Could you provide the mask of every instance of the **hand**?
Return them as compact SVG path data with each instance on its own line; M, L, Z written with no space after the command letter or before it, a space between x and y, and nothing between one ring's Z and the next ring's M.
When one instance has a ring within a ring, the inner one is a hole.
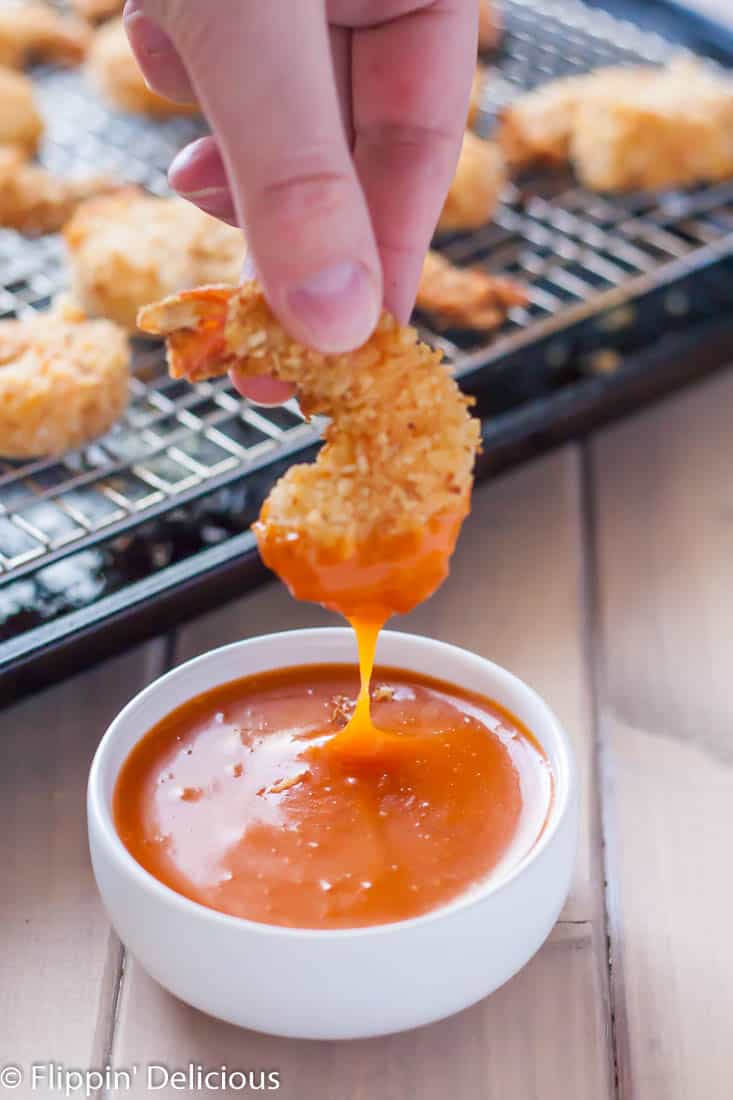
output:
M215 135L195 142L176 157L170 171L171 186L207 212L244 227L257 271L273 309L294 337L325 352L338 353L356 348L370 336L383 304L404 321L412 309L423 260L453 174L464 130L477 46L477 0L216 0L211 5L188 0L127 0L125 20L132 47L151 87L173 100L200 102ZM282 399L281 383L247 381L246 395Z

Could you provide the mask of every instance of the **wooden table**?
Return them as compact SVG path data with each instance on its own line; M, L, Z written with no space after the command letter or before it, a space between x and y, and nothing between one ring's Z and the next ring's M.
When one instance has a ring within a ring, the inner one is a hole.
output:
M344 1044L281 1041L223 1026L180 1004L157 987L121 948L105 918L92 880L85 837L84 788L90 758L106 725L125 700L168 666L224 642L274 629L332 622L320 609L294 603L275 583L171 635L2 712L0 746L0 1064L57 1061L67 1067L167 1065L280 1070L284 1100L730 1100L733 1095L733 703L733 369L617 426L479 488L450 579L437 596L400 625L472 648L518 672L545 695L573 736L583 785L582 839L572 896L548 942L523 972L489 1000L447 1022L398 1037ZM108 1096L181 1096L172 1088L149 1093L138 1073L131 1090L111 1089ZM14 1096L53 1095L26 1082Z

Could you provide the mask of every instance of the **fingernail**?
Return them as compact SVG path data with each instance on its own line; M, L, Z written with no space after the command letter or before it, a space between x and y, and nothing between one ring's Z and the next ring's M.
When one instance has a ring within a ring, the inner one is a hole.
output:
M179 195L214 217L228 221L236 221L235 212L231 195L228 189L208 188L193 192L176 189Z
M207 137L203 137L193 141L178 151L173 158L170 164L168 172L170 177L186 171L193 165L203 156L207 154L211 145L211 139Z
M377 283L361 263L342 262L322 270L289 292L288 305L294 316L306 330L313 346L326 353L338 354L352 350L365 342L371 334L379 317L380 305Z

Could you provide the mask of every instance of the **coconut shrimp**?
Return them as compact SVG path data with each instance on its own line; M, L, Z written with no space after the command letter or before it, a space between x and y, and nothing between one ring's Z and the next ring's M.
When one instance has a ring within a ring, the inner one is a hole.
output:
M93 23L101 22L121 13L124 6L124 0L71 0L72 6L79 16Z
M329 416L324 446L314 464L292 466L273 488L254 527L262 558L299 598L317 602L344 615L355 627L359 646L362 687L353 719L331 743L353 752L375 752L390 739L373 728L369 713L369 687L379 629L391 614L406 612L428 597L445 579L461 525L469 509L475 457L480 445L480 423L468 414L469 399L462 395L438 353L419 341L416 332L384 312L372 336L362 347L348 354L327 355L307 349L290 338L273 315L256 281L237 288L211 287L185 292L141 310L137 323L147 333L167 336L170 374L194 381L223 374L234 367L248 375L270 375L294 384L304 413Z
M125 332L108 322L66 318L55 311L18 320L0 321L0 456L13 459L25 459L57 454L86 443L109 429L122 413L127 403L130 355Z
M72 17L64 16L45 3L27 3L17 2L0 6L0 64L13 68L21 68L32 61L42 61L77 66L84 58L89 41L89 30L85 23Z
M388 613L408 611L435 589L446 574L448 557L469 504L474 459L479 443L479 424L468 412L469 399L462 395L439 354L420 342L414 329L402 326L384 312L372 337L360 348L345 355L327 355L307 349L290 338L274 317L257 282L236 288L208 287L176 295L142 310L137 321L144 332L167 337L171 376L196 381L224 374L233 367L248 375L271 375L295 385L303 413L327 415L326 443L315 464L294 466L278 482L265 504L256 531L263 555L299 598L318 601L350 617L385 618Z
M478 65L475 71L470 94L467 126L472 126L480 112L483 98L483 93L487 78L487 71L483 66Z
M477 229L490 220L497 206L506 181L506 170L504 157L497 143L482 139L470 131L466 131L455 175L450 187L438 224L438 230L442 232Z
M79 203L93 195L117 189L118 184L106 177L90 177L74 179L61 179L53 176L39 165L28 161L19 149L12 147L0 147L0 226L14 229L30 235L55 232L61 229Z
M14 146L22 150L29 156L34 154L40 142L44 129L43 119L36 103L32 81L25 75L0 66L0 146Z
M457 267L439 253L431 250L426 256L417 295L417 307L430 314L436 326L473 329L488 332L501 326L511 308L526 305L528 300L527 292L520 284L509 278L492 275L479 267Z
M112 194L90 199L80 204L63 230L69 256L72 294L82 309L91 316L105 317L131 330L135 328L138 309L156 299L205 282L237 284L246 250L244 238L240 230L217 220L180 198L159 198L128 187Z

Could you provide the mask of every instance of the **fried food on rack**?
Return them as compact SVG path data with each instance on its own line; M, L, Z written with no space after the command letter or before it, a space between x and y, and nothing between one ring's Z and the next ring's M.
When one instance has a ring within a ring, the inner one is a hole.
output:
M36 103L32 82L23 74L0 66L0 146L15 146L31 155L36 151L44 130L44 123Z
M71 0L72 5L78 15L92 23L102 22L121 13L124 6L124 0Z
M499 140L511 169L521 169L537 163L564 165L569 159L576 112L584 96L590 94L592 87L606 84L616 86L619 69L603 69L592 73L553 80L520 97L502 112L499 133Z
M529 299L526 289L510 278L492 275L480 267L457 267L441 254L431 250L426 257L417 294L417 307L430 315L438 328L465 328L488 332L500 327L511 308L527 305Z
M601 68L587 75L556 80L520 98L503 113L499 139L511 167L520 168L539 162L573 163L582 183L596 190L615 191L662 188L724 179L733 174L733 84L697 61L679 58L666 67Z
M122 330L106 321L69 320L48 312L20 320L0 320L0 456L13 459L26 459L58 454L87 443L110 428L123 412L127 402L129 378L129 350L126 335Z
M479 423L468 414L469 399L462 395L440 354L419 342L416 332L384 312L372 337L359 349L344 355L326 355L307 349L290 338L273 315L257 282L235 288L203 288L183 293L143 309L137 321L145 332L167 336L170 374L194 381L223 374L232 367L251 375L271 375L294 384L304 413L329 416L325 445L314 464L293 466L276 484L262 510L256 531L263 558L286 582L298 598L316 600L341 611L347 618L358 617L378 584L385 611L406 611L429 595L446 576L450 553L469 505L474 460L480 443ZM364 588L354 587L358 576L363 576ZM373 571L360 575L362 565Z
M477 65L472 83L470 95L467 123L468 127L472 126L476 119L481 108L483 90L487 77L486 69L482 65Z
M189 115L198 113L198 107L190 104L184 105L170 101L154 92L147 86L131 48L121 19L115 19L102 26L94 33L88 56L87 69L93 83L110 103L123 111L161 118L174 115Z
M479 49L483 51L495 50L503 38L503 26L500 12L496 0L479 0Z
M24 234L37 235L59 231L79 204L91 196L119 189L119 185L109 178L103 176L65 179L54 177L39 165L28 161L22 152L15 147L0 147L0 226L14 229Z
M733 177L733 81L714 73L700 62L680 58L652 78L621 82L612 96L594 96L582 102L576 112L571 148L571 157L580 181L589 188L600 191L654 190L717 182Z
M52 62L67 65L79 65L84 58L90 38L89 29L83 21L62 14L46 3L16 1L0 5L0 64L13 68L21 68L32 61Z
M144 305L182 289L211 281L235 284L239 281L246 248L241 231L219 221L179 198L157 198L128 187L112 195L91 199L80 204L64 230L70 261L72 294L88 315L105 317L132 331L135 327L137 312Z
M477 229L490 220L497 206L506 181L505 161L500 148L496 143L484 140L468 130L464 137L456 172L447 196L437 227L440 232Z

